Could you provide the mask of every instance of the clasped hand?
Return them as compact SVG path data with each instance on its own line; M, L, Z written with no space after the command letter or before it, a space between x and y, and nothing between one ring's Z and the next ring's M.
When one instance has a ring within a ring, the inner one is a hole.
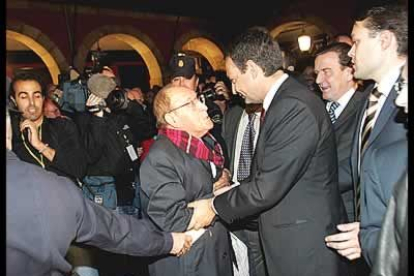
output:
M173 247L170 253L179 257L188 252L192 244L192 240L191 236L187 235L184 233L170 233L172 234L173 242Z

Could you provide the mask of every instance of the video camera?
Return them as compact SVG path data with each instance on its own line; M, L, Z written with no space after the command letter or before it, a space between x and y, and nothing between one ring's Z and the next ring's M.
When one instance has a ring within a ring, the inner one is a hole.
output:
M58 78L58 87L63 93L62 98L57 101L63 111L70 112L70 113L77 112L82 112L86 110L85 105L90 93L87 87L87 81L94 72L99 69L91 67L86 67L83 73L77 78L71 81L70 71L59 75Z

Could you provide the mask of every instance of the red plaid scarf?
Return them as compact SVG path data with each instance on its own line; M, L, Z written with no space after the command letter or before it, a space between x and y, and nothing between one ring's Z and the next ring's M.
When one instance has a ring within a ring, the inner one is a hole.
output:
M223 151L220 145L209 132L206 136L214 142L214 149L212 150L200 139L190 135L186 132L181 130L177 130L168 128L160 128L158 134L160 135L164 135L179 148L188 154L190 154L196 158L212 162L218 167L223 168L224 164L224 160Z

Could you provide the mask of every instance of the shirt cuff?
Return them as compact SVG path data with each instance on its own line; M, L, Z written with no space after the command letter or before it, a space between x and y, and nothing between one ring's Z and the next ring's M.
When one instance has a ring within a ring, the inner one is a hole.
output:
M211 207L213 211L217 216L218 214L218 213L215 208L214 205L214 201L215 197L213 197L211 201Z

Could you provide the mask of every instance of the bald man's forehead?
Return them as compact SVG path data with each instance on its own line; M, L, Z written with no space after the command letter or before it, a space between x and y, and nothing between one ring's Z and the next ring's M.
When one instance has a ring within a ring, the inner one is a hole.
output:
M168 94L170 99L171 103L183 103L187 102L192 99L196 96L196 92L192 90L185 87L172 87ZM172 89L174 88L176 88L177 89Z

